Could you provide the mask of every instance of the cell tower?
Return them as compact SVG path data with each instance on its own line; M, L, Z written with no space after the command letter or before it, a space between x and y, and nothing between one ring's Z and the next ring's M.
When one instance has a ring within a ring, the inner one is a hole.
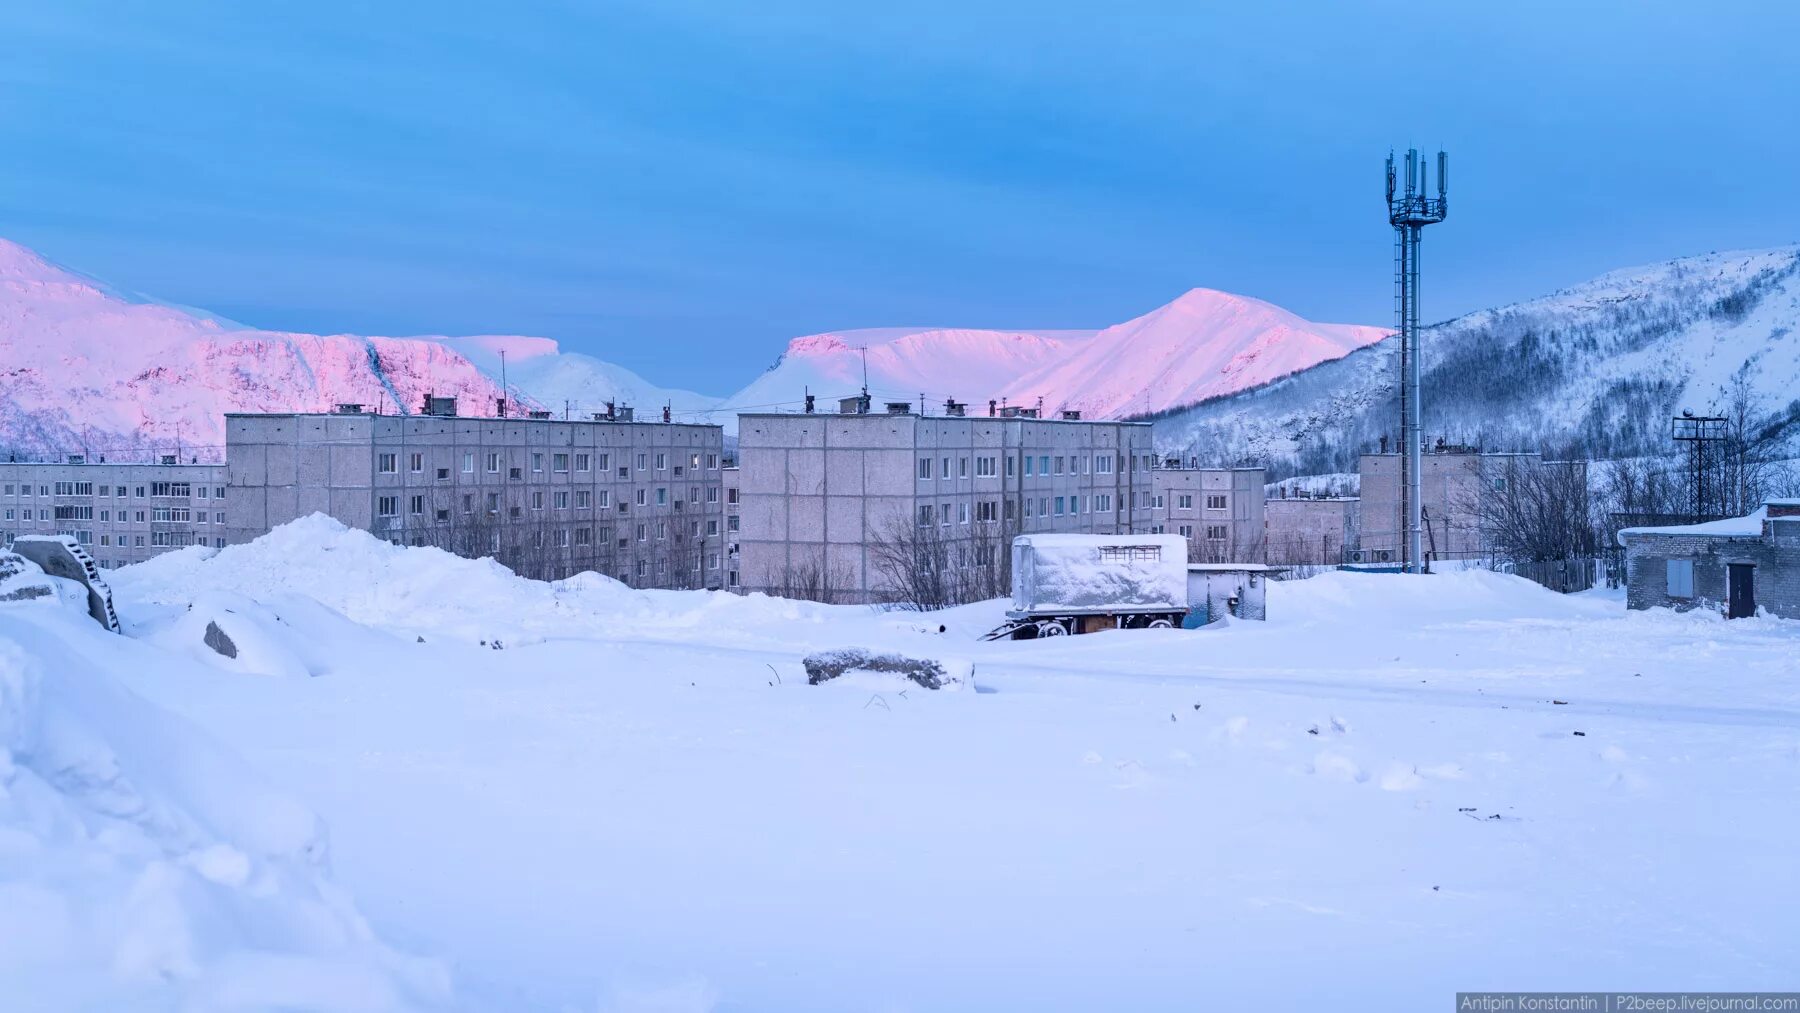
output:
M1441 150L1437 155L1437 197L1428 197L1427 164L1415 148L1406 153L1404 191L1398 190L1395 159L1391 151L1386 161L1386 191L1390 223L1395 230L1396 314L1400 336L1400 384L1402 477L1401 500L1404 535L1402 542L1402 569L1406 572L1420 572L1424 566L1422 535L1421 460L1423 436L1421 420L1421 359L1419 345L1419 313L1420 235L1423 227L1444 221L1447 210L1447 155Z

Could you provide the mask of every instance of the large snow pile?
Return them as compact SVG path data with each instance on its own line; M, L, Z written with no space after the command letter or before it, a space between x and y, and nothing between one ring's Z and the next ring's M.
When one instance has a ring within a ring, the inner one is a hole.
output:
M434 547L398 547L320 513L281 526L247 544L217 549L195 546L114 571L111 582L127 623L145 620L144 604L186 607L210 591L239 596L280 609L278 602L304 596L360 624L412 638L418 635L509 646L556 636L636 633L646 628L685 629L723 625L749 630L780 621L818 621L867 611L721 592L639 591L592 571L551 583L523 578L490 558L467 559Z
M0 992L8 1009L298 1009L381 1010L443 1005L449 998L448 977L438 964L399 955L378 941L328 871L324 826L306 807L269 787L201 730L125 690L110 671L158 674L169 659L99 628L80 610L0 607Z

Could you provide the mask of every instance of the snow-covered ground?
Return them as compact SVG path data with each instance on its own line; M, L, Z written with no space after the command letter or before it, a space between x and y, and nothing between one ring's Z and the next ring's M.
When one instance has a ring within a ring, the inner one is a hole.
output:
M483 1010L1189 1010L1330 1000L1336 1008L1383 1010L1443 1006L1457 988L1793 988L1800 889L1791 843L1800 772L1800 623L1625 611L1617 596L1558 596L1514 578L1476 571L1425 577L1336 573L1270 588L1270 622L992 644L975 639L998 619L1001 602L922 616L695 592L639 593L594 576L546 586L429 549L399 549L314 517L243 548L181 551L115 575L127 639L45 608L0 608L0 637L49 684L66 650L149 700L129 703L165 729L198 725L329 825L331 861L314 878L347 894L382 945L300 948L364 968L379 1002L434 1004L432 968L448 968L449 1004ZM972 664L976 691L940 692L861 676L808 687L798 661L807 650L857 645ZM21 871L52 898L76 890L48 850L0 853L0 891ZM59 980L30 950L0 961L0 995ZM0 773L0 842L17 832L5 799L22 775ZM234 661L197 644L209 622L234 639ZM0 915L0 937L23 936L25 920Z

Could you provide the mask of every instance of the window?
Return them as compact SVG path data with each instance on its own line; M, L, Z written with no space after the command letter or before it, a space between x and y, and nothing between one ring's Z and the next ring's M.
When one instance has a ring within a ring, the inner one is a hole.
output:
M540 452L534 452L530 454L531 464L531 469L534 473L543 471L543 461L544 455Z
M698 503L701 501L701 488L698 486L691 486L689 489L689 502Z
M976 477L993 477L995 474L995 459L992 457L980 457L976 459Z
M961 478L968 478L969 474L969 459L965 457L958 459L958 473Z
M491 515L498 513L500 504L500 497L498 493L492 492L486 494L485 509Z
M610 467L610 455L606 453L602 453L598 455L597 464L597 468L602 471L607 471Z
M1035 458L1027 454L1023 460L1023 475L1030 478L1034 473L1034 466Z
M647 505L647 501L648 493L646 489L638 488L635 492L635 501L636 505L641 507Z
M1669 559L1667 563L1667 593L1672 598L1692 598L1694 594L1694 583L1693 579L1694 565L1691 559Z
M557 546L567 548L570 543L570 533L568 529L559 529L557 532Z
M655 466L656 470L667 470L667 453L657 453L655 456Z
M570 493L567 491L556 491L553 497L553 508L559 510L565 510L569 508L570 500Z
M54 520L93 520L93 506L55 506L54 511Z
M731 531L740 531L741 518L737 515L733 515L727 518L727 529Z
M690 454L689 465L690 470L698 470L701 466L701 455L697 453Z
M388 474L397 472L397 455L392 453L380 453L377 458L377 473Z
M1099 551L1101 562L1151 561L1156 562L1161 560L1161 546L1102 546Z
M1215 510L1225 509L1227 505L1227 497L1224 495L1208 495L1206 499L1206 509Z
M659 487L655 490L656 496L656 505L660 506L667 505L668 499L666 487Z
M425 511L424 502L424 497L421 495L414 495L410 497L409 508L409 513L416 516L423 515Z
M153 509L153 520L159 522L174 522L185 523L190 522L191 518L189 509L185 507L158 506Z
M399 498L395 496L382 496L378 498L377 516L388 517L397 516L399 508Z
M918 462L918 479L923 481L930 480L933 476L933 462L931 458L921 458Z
M977 504L977 520L984 523L990 523L997 520L998 506L995 501L983 501Z
M191 496L190 482L156 482L151 485L152 495L158 497L187 498ZM139 495L142 496L142 487L139 487Z
M656 538L659 540L666 540L668 533L668 521L657 521Z
M720 489L715 486L709 486L706 490L706 502L710 504L715 504L719 502Z
M486 472L498 474L500 470L500 455L496 452L489 452L486 457Z
M610 490L601 490L597 492L598 500L598 507L602 509L606 509L610 507Z
M727 586L734 588L739 586L739 573L735 570L730 570L727 574Z
M413 473L422 473L424 469L423 454L418 452L414 452L409 455L409 470Z
M591 508L591 492L588 490L577 490L575 494L575 505L577 509L587 509Z
M592 532L591 528L583 527L575 529L574 536L575 544L584 546L591 544Z
M1206 536L1208 540L1215 541L1225 541L1228 537L1228 528L1224 525L1208 525L1206 528Z
M1005 460L1005 475L1009 478L1013 477L1015 473L1015 459L1009 455Z
M531 495L531 508L534 510L541 510L544 506L544 495L542 491L533 491Z
M463 494L461 501L461 512L465 514L472 513L473 507L473 494Z
M202 510L195 513L195 523L205 524L208 520L208 511Z
M734 487L726 490L726 502L729 504L735 504L739 503L739 490Z
M1184 537L1191 537L1193 534L1193 525L1181 525L1178 529L1180 535Z
M1064 467L1065 459L1061 455L1054 458L1054 473L1059 475L1064 473Z
M437 481L449 481L451 477L451 473L450 468L436 468L435 476Z
M1193 506L1193 496L1190 494L1182 494L1177 497L1176 507L1179 509L1190 510ZM1211 497L1209 497L1209 507L1211 504Z
M718 535L718 521L715 519L709 519L706 523L706 533L709 537Z
M1054 499L1054 507L1055 515L1062 516L1065 512L1065 504L1064 497L1059 496Z
M556 453L552 455L552 471L558 473L567 473L570 469L570 455L567 453Z
M706 466L707 470L718 470L720 466L720 462L719 455L715 454L706 454Z
M575 469L578 472L587 472L591 470L591 455L586 453L578 453L574 455Z
M225 522L225 515L224 511L216 511L214 514L214 523L217 525L223 525Z
M1160 495L1153 496L1153 506L1157 509L1162 509L1164 506L1164 497Z
M958 520L960 524L967 525L970 521L970 511L968 503L960 503L958 506Z
M1104 512L1112 510L1112 498L1110 494L1097 494L1094 500L1094 510Z
M462 462L461 471L464 473L473 473L475 469L475 456L473 452L465 452L462 456Z
M939 510L939 521L941 526L950 526L953 522L953 509L951 503L941 503Z
M644 470L647 465L647 455L643 453L636 453L635 465L637 470Z
M1006 500L1003 509L1005 519L1009 521L1013 520L1015 515L1015 503L1011 500Z
M636 540L640 542L646 541L647 537L647 525L643 523L638 523L635 528L635 532Z
M933 508L931 504L922 504L918 506L918 526L923 527L930 527L933 523Z
M450 510L440 508L435 511L435 520L438 522L449 522L451 513Z
M941 458L941 469L939 474L941 480L951 480L953 477L952 464L952 459L948 457Z

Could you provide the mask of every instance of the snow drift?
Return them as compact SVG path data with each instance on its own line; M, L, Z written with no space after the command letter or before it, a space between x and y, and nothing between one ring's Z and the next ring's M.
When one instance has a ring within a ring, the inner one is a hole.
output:
M155 671L167 658L100 629L76 609L0 607L0 977L10 1004L32 1009L275 1008L383 1010L446 1005L451 989L441 966L398 954L376 939L344 892L330 881L326 829L306 807L270 787L199 729L123 689L111 670Z

